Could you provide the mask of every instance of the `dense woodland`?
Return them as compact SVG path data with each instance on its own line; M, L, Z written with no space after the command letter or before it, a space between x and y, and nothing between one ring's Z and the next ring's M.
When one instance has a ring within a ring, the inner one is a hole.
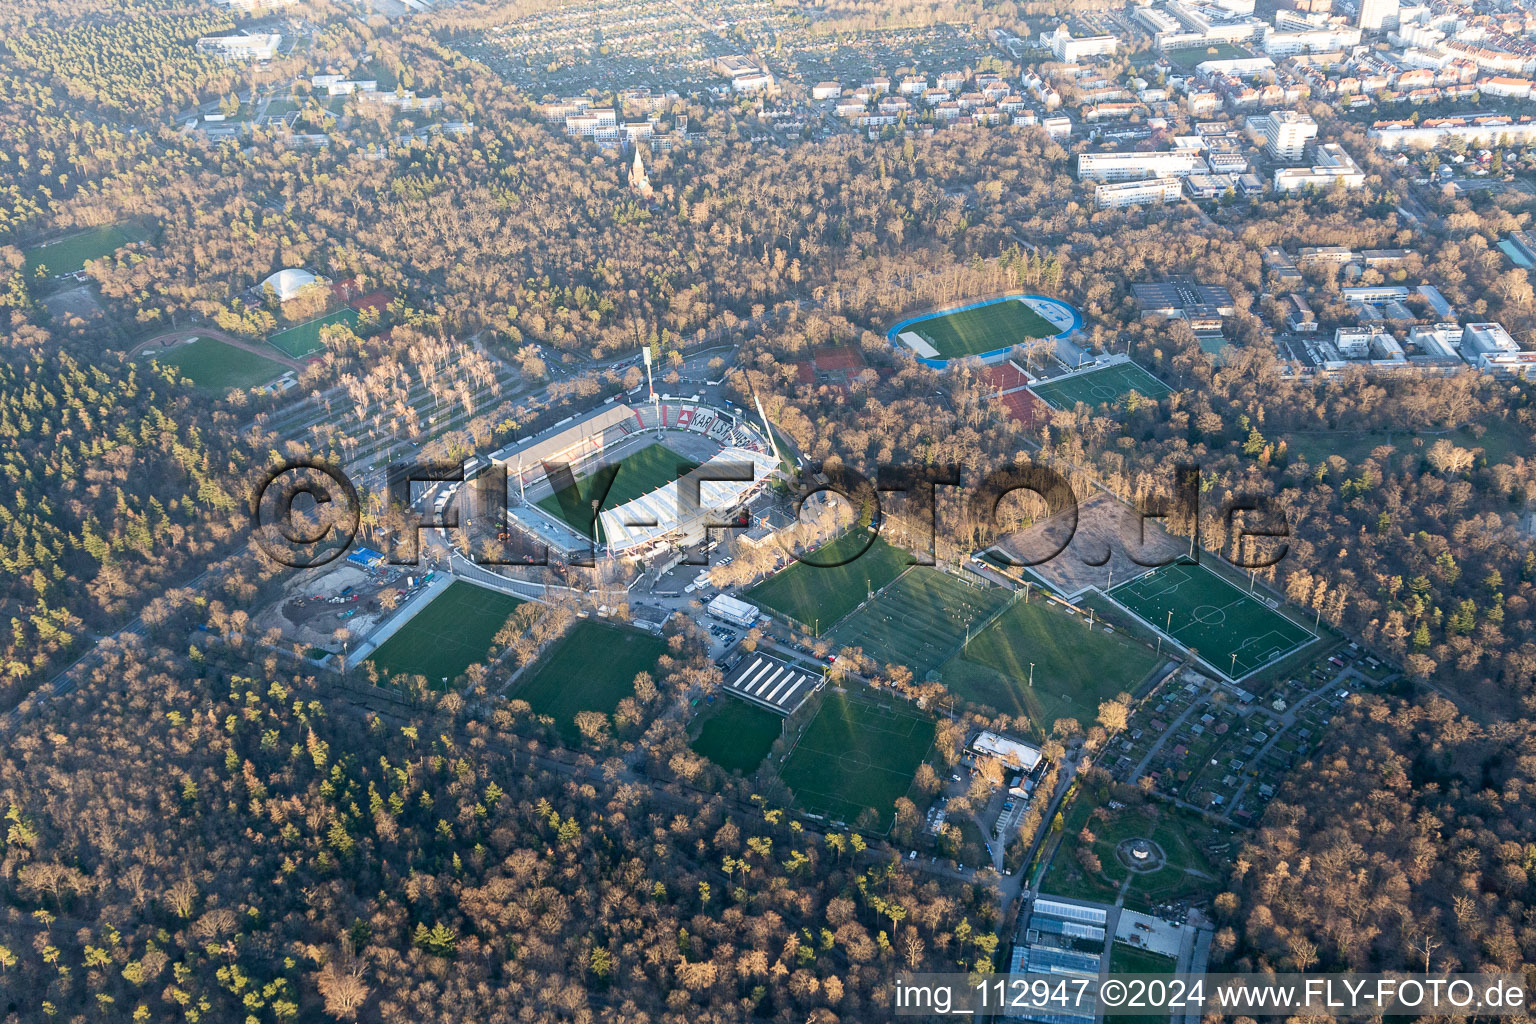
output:
M270 653L202 641L199 622L233 643L282 577L246 553L241 506L252 471L297 441L279 430L285 410L316 395L349 413L302 443L341 458L377 436L427 437L402 390L417 382L466 419L435 444L460 457L635 380L582 366L648 342L668 361L699 342L741 342L733 385L762 395L777 424L806 455L866 468L905 459L979 467L1038 460L1133 499L1165 490L1174 462L1199 462L1212 502L1200 527L1208 550L1235 556L1218 501L1241 491L1275 496L1289 511L1291 551L1266 577L1279 593L1402 664L1409 681L1394 695L1360 702L1280 793L1217 900L1219 960L1240 967L1396 968L1423 958L1467 969L1535 961L1530 732L1536 709L1536 564L1529 527L1536 420L1529 388L1473 374L1309 384L1283 376L1260 318L1274 315L1262 245L1412 246L1420 254L1383 279L1437 284L1465 318L1497 318L1525 341L1536 331L1536 304L1527 275L1507 270L1493 242L1532 219L1519 195L1442 202L1431 234L1396 213L1394 171L1348 129L1330 125L1375 176L1366 191L1266 201L1262 214L1214 228L1186 210L1094 212L1082 202L1067 150L1040 134L979 130L875 141L845 135L788 150L746 142L730 108L680 100L697 142L647 157L656 203L631 198L621 161L545 126L530 100L451 48L457 29L509 16L488 4L392 25L317 6L310 57L287 57L249 79L191 53L187 40L231 23L225 10L65 0L0 11L0 345L3 678L0 771L0 1018L292 1019L869 1020L896 965L948 969L989 964L1004 923L987 885L940 884L894 865L882 844L811 834L785 814L785 792L752 793L687 752L662 678L649 715L645 783L615 765L548 758L549 733L478 693L371 711ZM1065 412L1032 429L1006 418L971 364L938 373L892 351L882 330L914 310L1023 287L1058 294L1083 309L1095 345L1131 355L1180 391L1164 402ZM195 318L256 338L281 316L250 289L281 266L299 266L393 296L385 314L328 336L328 351L283 402L195 392L124 358L139 341ZM266 128L234 147L175 130L168 118L198 101L364 58L475 127L467 134L409 138L422 119L359 106L303 112L301 125L334 132L328 149L294 149ZM131 223L147 240L87 267L106 315L56 319L22 250L83 228ZM1215 367L1183 325L1138 319L1128 284L1191 272L1237 296L1226 363ZM828 2L807 13L816 33L944 20L947 7ZM24 699L74 656L142 613L143 640L125 636L72 694L45 702ZM857 346L870 368L839 385L800 383L795 363L832 344ZM498 362L515 388L569 364L544 413L496 396ZM943 501L941 550L966 552L988 535L957 499ZM1040 18L1036 5L980 5L974 24ZM883 666L881 682L917 695L909 676ZM673 673L701 672L681 647ZM204 591L182 588L215 561Z

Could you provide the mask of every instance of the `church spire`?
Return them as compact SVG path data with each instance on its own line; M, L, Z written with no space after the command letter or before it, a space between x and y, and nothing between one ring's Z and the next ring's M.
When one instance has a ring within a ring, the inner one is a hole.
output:
M637 145L629 176L629 186L632 192L638 196L647 199L652 198L653 190L642 162L640 150Z

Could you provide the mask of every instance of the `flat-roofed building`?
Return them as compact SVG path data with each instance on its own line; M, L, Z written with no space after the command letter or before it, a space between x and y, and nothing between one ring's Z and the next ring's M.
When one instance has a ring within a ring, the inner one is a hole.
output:
M1109 181L1121 181L1169 176L1182 177L1202 169L1203 163L1200 153L1192 149L1150 152L1084 153L1078 155L1078 176L1080 180Z
M1284 193L1302 190L1310 187L1324 189L1340 186L1350 190L1362 188L1365 183L1365 173L1345 150L1336 143L1325 143L1317 147L1316 162L1310 167L1277 170L1274 175L1274 187L1277 192Z
M1181 179L1169 175L1156 178L1114 182L1102 182L1095 185L1094 193L1095 205L1101 209L1120 208L1137 205L1158 205L1178 201L1181 196Z

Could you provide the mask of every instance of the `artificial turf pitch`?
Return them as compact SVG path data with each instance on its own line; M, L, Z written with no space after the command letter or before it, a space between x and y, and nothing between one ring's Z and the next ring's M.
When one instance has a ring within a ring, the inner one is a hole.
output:
M876 600L851 614L829 635L836 647L860 647L865 655L887 665L905 665L918 682L952 656L965 641L967 627L977 627L1007 602L1010 593L1003 588L986 585L978 579L975 585L942 570L927 566L913 566L880 592Z
M1267 606L1262 601L1200 565L1179 560L1112 587L1109 597L1196 655L1209 666L1236 681L1280 659L1315 639L1313 633Z
M511 699L526 701L534 713L553 718L564 742L576 746L582 737L574 722L576 714L586 710L611 715L625 697L634 694L634 679L641 671L655 675L658 659L668 651L666 641L647 632L586 618L579 621L507 695Z
M658 443L639 449L617 461L618 469L601 507L604 511L616 508L675 481L697 467L698 463L683 457L664 445ZM594 471L576 479L571 486L545 497L537 502L538 507L583 534L587 531L591 497L587 491L593 484ZM566 504L581 512L567 515ZM599 540L603 539L599 523Z
M908 792L917 769L933 744L934 722L905 706L885 704L833 689L826 696L779 773L782 780L795 795L797 803L805 812L852 825L866 808L874 813L880 833L890 829L895 801Z
M1056 720L1070 717L1085 726L1094 720L1100 703L1124 692L1134 692L1159 661L1153 652L1100 626L1090 630L1086 621L1057 608L1050 601L1038 597L1030 602L1018 600L969 641L964 650L943 666L940 677L951 692L967 702L1017 717L1028 716L1042 735L1049 735Z
M212 338L199 338L191 342L154 354L153 360L163 366L175 368L180 376L190 380L196 387L221 391L233 388L243 389L266 383L285 371L282 365L264 357Z
M754 586L743 596L746 600L792 619L819 635L852 611L872 592L880 589L901 573L910 562L910 555L876 536L870 544L868 530L856 529L819 548Z
M522 601L495 591L456 580L422 609L374 652L368 660L375 664L383 676L423 675L432 687L440 688L462 675L470 664L485 662L495 636Z
M283 330L272 335L266 339L268 343L292 358L301 358L324 350L325 346L321 338L321 329L341 322L352 328L359 322L360 316L355 310L344 308L332 313Z
M1091 407L1106 403L1114 404L1133 391L1156 401L1170 394L1171 390L1154 376L1133 362L1124 362L1033 385L1029 390L1058 410L1071 410L1080 402Z
M746 775L756 770L781 734L785 718L767 709L733 697L718 696L714 705L703 713L699 734L691 743L691 749L728 771L738 771Z
M1032 338L1050 337L1060 333L1060 329L1019 299L1004 299L918 321L905 329L920 335L932 345L938 359L950 359L986 353L1010 347Z

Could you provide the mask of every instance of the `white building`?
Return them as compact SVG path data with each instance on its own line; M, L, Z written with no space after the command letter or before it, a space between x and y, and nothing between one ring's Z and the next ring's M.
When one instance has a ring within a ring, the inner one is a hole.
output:
M1115 36L1105 35L1074 38L1065 25L1060 25L1051 33L1041 33L1039 40L1041 45L1050 49L1059 60L1070 63L1074 63L1084 58L1099 55L1112 55L1117 51L1118 41Z
M775 82L774 76L769 72L761 70L735 76L731 82L731 89L736 92L747 93L764 91L772 87Z
M1162 176L1149 179L1100 183L1095 186L1094 197L1096 206L1101 209L1121 208L1134 205L1161 204L1178 201L1181 195L1181 179L1171 176Z
M1482 371L1536 378L1536 352L1522 350L1501 324L1490 322L1464 324L1459 354L1470 365Z
M1468 145L1520 145L1536 142L1536 122L1516 122L1504 116L1475 117L1470 122L1463 118L1434 119L1418 127L1405 122L1378 123L1367 132L1383 151L1406 148L1427 149L1438 148L1457 138Z
M237 35L201 37L196 44L199 52L216 55L230 61L243 60L270 60L275 57L282 38L278 33L255 35Z
M1359 28L1367 32L1383 32L1397 27L1399 20L1399 0L1360 0L1359 13L1357 23Z
M706 609L709 615L744 629L750 629L760 617L760 610L758 606L721 593L709 602Z
M986 729L979 733L972 741L969 746L972 751L981 756L993 758L1017 770L1031 771L1044 759L1041 749L1030 744Z
M1285 30L1271 29L1266 32L1262 47L1270 57L1281 58L1306 53L1325 53L1346 50L1361 43L1362 29L1348 26L1303 28Z
M823 81L812 87L811 94L813 100L820 100L835 99L841 95L840 83L835 81Z
M1267 151L1274 159L1291 163L1298 162L1303 158L1306 144L1317 137L1318 127L1313 118L1306 113L1292 110L1277 110L1264 115L1262 122L1256 126L1261 128Z
M1080 180L1106 181L1120 181L1169 176L1187 176L1205 166L1198 151L1191 149L1178 149L1171 151L1100 153L1083 153L1078 155L1078 176Z
M1325 189L1340 183L1347 189L1361 189L1365 183L1365 175L1363 171L1342 147L1335 143L1326 143L1317 147L1317 163L1310 167L1277 170L1274 175L1274 189L1281 194L1313 187Z

